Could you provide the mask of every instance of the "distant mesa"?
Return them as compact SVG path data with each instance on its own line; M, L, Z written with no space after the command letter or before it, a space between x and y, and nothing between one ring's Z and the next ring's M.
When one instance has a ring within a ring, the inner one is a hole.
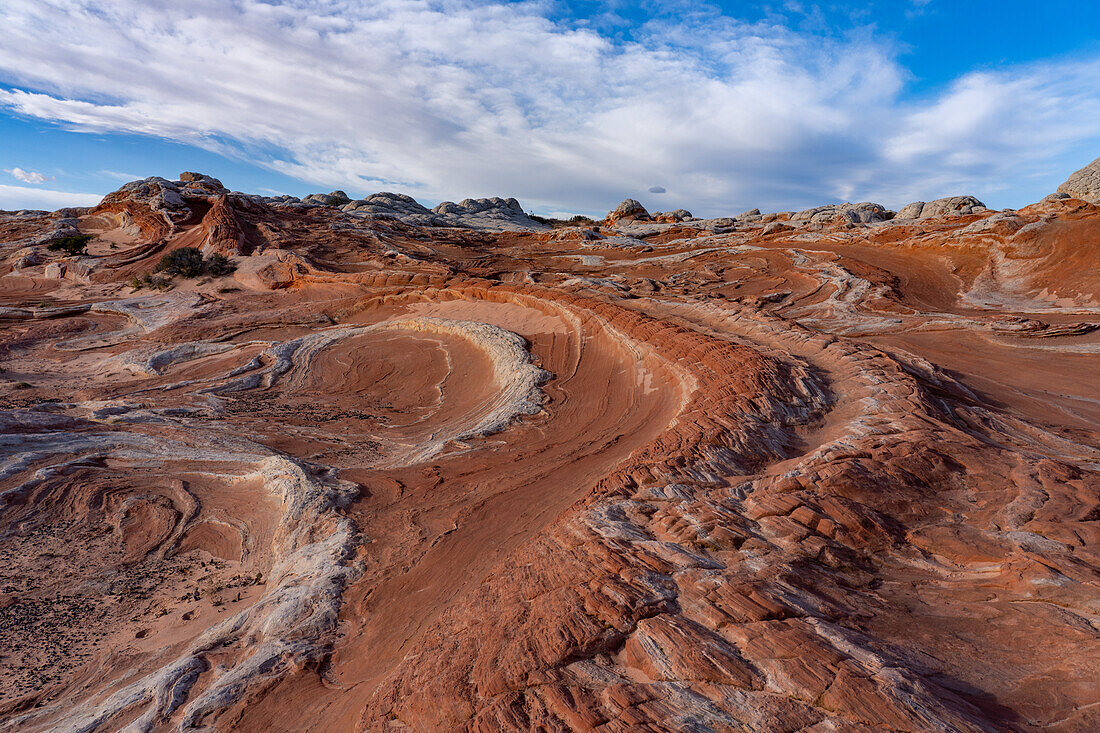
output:
M1057 187L1057 192L1094 204L1100 204L1100 158L1097 158L1086 166L1075 172L1063 183Z

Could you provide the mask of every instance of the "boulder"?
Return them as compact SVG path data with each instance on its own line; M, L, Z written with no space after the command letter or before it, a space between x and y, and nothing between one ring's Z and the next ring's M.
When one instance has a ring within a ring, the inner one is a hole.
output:
M219 179L201 173L185 171L179 175L179 183L186 193L191 194L220 195L228 191Z
M1065 182L1058 186L1057 192L1066 194L1072 197L1094 204L1100 204L1100 157L1073 173Z
M653 220L660 223L680 223L689 220L693 218L691 213L685 209L681 208L670 212L657 212L652 215Z
M919 218L926 202L920 201L908 203L900 209L897 214L896 219L915 219Z
M652 221L652 217L642 204L636 200L632 199L626 199L607 215L606 220L607 224L611 226L620 221Z
M12 256L12 266L14 272L25 268L33 267L41 263L41 259L39 254L36 249L29 247L18 249Z
M336 190L327 194L321 193L307 195L302 201L304 203L310 203L318 205L338 207L342 207L353 202L343 190Z

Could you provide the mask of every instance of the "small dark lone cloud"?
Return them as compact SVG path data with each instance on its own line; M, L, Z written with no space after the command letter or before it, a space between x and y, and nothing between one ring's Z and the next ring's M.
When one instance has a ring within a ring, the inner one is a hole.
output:
M648 189L649 193L658 194L662 194L666 193L666 189L661 186L653 186Z

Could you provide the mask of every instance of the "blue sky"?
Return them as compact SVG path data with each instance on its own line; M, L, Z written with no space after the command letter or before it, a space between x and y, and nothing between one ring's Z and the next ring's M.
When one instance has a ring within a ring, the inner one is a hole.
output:
M1100 2L876 2L872 3L501 2L392 0L357 2L223 0L83 2L4 0L0 13L0 209L88 204L131 178L199 170L216 176L238 191L303 194L341 188L356 197L384 189L405 192L428 204L470 196L513 195L537 213L602 213L629 195L655 210L685 207L701 215L731 214L752 207L777 211L842 200L874 200L895 208L911 200L971 192L993 207L1022 206L1053 190L1069 173L1100 155Z

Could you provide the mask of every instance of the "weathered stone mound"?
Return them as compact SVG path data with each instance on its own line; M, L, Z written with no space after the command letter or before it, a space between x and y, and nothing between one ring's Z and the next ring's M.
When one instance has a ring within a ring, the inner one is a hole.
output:
M361 200L352 201L342 206L342 210L353 214L395 218L410 224L421 226L444 226L446 221L408 195L388 192L379 192L371 195Z
M1100 157L1088 164L1088 165L1073 173L1065 182L1058 186L1056 191L1094 204L1100 204Z
M484 231L538 231L549 227L530 218L516 199L496 197L464 200L460 203L444 202L430 210L408 195L388 192L375 193L363 199L351 200L345 192L339 190L328 194L312 194L300 200L287 196L265 199L270 203L294 207L324 206L338 208L351 215L396 219L414 226L458 227Z
M530 218L523 210L519 202L514 198L491 197L493 198L466 199L459 203L443 202L431 210L445 220L475 229L489 231L536 231L550 228Z
M791 223L830 224L864 224L885 221L893 218L895 214L878 203L863 202L855 204L848 203L820 206L795 213L791 218ZM757 216L760 211L754 210Z
M939 218L946 216L964 215L979 212L986 210L984 204L975 197L966 195L937 199L928 203L919 201L908 204L900 209L896 215L896 219L916 219Z
M614 226L622 222L644 221L645 223L654 219L641 203L633 199L626 199L615 208L609 212L605 220L608 226Z
M229 192L218 179L200 173L183 172L177 182L154 176L125 184L104 198L102 202L90 211L94 214L114 214L121 217L121 226L133 228L134 232L149 237L162 236L192 216L192 207L195 203L209 205Z

